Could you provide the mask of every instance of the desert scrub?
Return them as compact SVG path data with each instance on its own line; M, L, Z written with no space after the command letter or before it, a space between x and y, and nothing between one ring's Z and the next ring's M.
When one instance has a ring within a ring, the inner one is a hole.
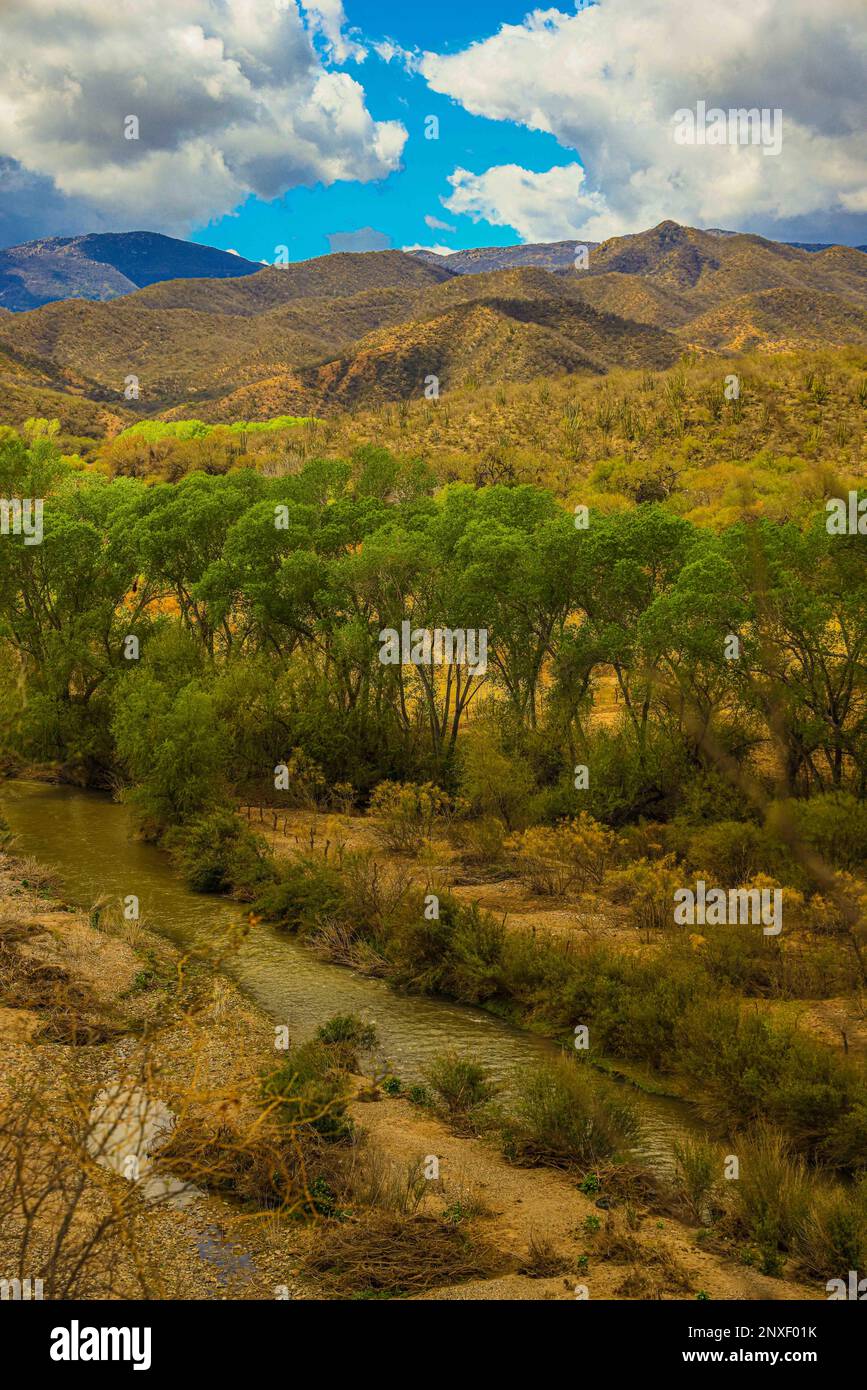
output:
M437 1057L424 1069L423 1074L435 1098L435 1107L452 1123L464 1127L476 1125L481 1119L485 1108L495 1095L495 1089L484 1066L465 1057L456 1051L450 1051Z
M763 1122L758 1124L737 1143L738 1179L728 1185L732 1190L732 1221L736 1230L757 1250L762 1271L768 1274L782 1273L782 1255L790 1249L797 1232L803 1229L809 1213L812 1181L806 1165L801 1157L795 1155L777 1130Z
M613 834L583 811L579 816L553 827L535 827L511 836L505 846L514 854L518 878L534 892L547 895L565 896L601 883L615 843Z
M322 1228L304 1267L336 1298L400 1298L471 1280L487 1279L508 1269L509 1258L453 1223L421 1213L405 1217L372 1210L353 1222L329 1223Z
M721 1213L721 1198L724 1176L724 1158L720 1147L702 1136L685 1136L673 1145L674 1173L671 1182L672 1194L677 1207L691 1219L703 1226L710 1226Z
M303 932L314 930L321 922L331 920L341 912L345 899L345 883L339 870L322 859L310 858L299 858L276 866L274 880L264 885L254 899L253 908L255 913L289 930Z
M279 880L256 899L257 912L267 904L285 924L313 933L322 922L346 922L355 949L375 950L378 971L398 987L482 1004L517 1023L560 1038L571 1033L576 1021L591 1025L594 1048L604 1054L640 1061L661 1072L684 1075L692 1080L694 1097L706 1119L723 1133L742 1128L764 1115L809 1159L842 1169L857 1170L867 1149L867 1084L863 1067L792 1027L738 1003L730 994L732 987L787 997L796 981L818 991L816 971L794 942L756 951L736 928L699 939L673 929L665 933L660 954L651 959L630 956L603 943L579 943L506 928L488 913L440 893L438 919L424 919L421 890L377 878L369 861L365 872L317 859L281 865ZM634 866L650 897L671 911L677 873L666 860ZM847 979L842 942L833 979Z
M797 1153L843 1170L860 1167L867 1144L867 1087L863 1069L797 1029L729 1001L712 999L692 1005L675 1027L674 1048L680 1069L698 1082L697 1102L706 1119L723 1130L741 1129L764 1119L777 1126Z
M334 1064L346 1070L357 1071L359 1063L358 1052L368 1052L377 1046L379 1040L376 1028L355 1015L335 1015L317 1029L316 1039L331 1049Z
M502 747L499 727L482 721L469 729L460 743L459 770L460 794L472 819L493 820L503 824L510 832L525 827L530 819L530 806L535 787L532 771L526 760L509 754Z
M799 1261L809 1273L826 1279L836 1277L845 1278L849 1269L863 1270L867 1262L867 1180L863 1177L850 1188L838 1184L814 1183L811 1189L809 1209L795 1231L794 1250Z
M627 1156L637 1131L637 1117L633 1107L614 1094L611 1088L579 1063L563 1057L522 1073L518 1080L516 1100L502 1123L504 1153L510 1161L524 1165L591 1168L602 1162Z
M657 860L641 859L630 866L611 875L610 889L615 900L626 903L628 924L648 934L673 928L674 891L683 884L683 869L677 869L673 855L666 855Z
M421 910L407 912L393 930L385 948L393 981L402 988L427 993L441 993L467 1003L480 1003L494 998L501 991L501 963L507 934L503 923L473 905L464 905L449 894L439 894L439 916L428 921Z
M689 837L688 860L691 871L706 871L709 878L716 884L727 887L739 886L762 869L767 869L772 855L770 837L755 823L742 821L722 821L699 829Z
M460 854L462 861L468 865L479 866L498 866L507 859L506 841L507 833L505 824L495 816L456 820L451 826L449 832L449 842Z
M418 784L384 781L379 783L371 796L369 810L376 823L376 833L384 846L395 853L418 853L431 838L437 825L443 822L452 809L453 803L446 793L431 783Z
M347 1142L353 1134L353 1123L346 1110L349 1092L344 1044L330 1044L315 1039L292 1049L286 1059L263 1077L263 1099L285 1129L295 1131L306 1125L322 1138L332 1142Z

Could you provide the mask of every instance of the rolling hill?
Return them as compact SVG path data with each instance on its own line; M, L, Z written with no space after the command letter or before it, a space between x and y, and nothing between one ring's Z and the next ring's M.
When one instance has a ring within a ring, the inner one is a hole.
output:
M313 412L320 414L422 396L427 378L437 376L441 392L471 382L523 381L572 374L598 375L619 368L666 368L686 350L704 353L787 350L803 346L860 344L867 341L867 254L843 246L810 252L750 235L719 235L664 222L646 232L603 242L591 251L589 269L545 268L533 263L456 273L438 258L392 251L338 254L234 277L158 279L159 261L145 258L136 270L125 251L112 272L154 276L149 286L103 302L74 298L18 313L0 312L0 420L16 422L25 414L58 414L58 403L70 396L69 423L91 417L87 432L103 430L106 418L195 415L213 421ZM518 250L548 251L555 260L571 254L572 242ZM139 400L126 401L123 385L131 375L139 379Z

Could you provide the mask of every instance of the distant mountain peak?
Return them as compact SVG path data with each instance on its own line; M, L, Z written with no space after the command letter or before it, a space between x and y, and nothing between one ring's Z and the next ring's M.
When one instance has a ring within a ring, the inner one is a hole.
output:
M28 310L50 302L72 298L109 300L163 280L205 278L214 279L237 278L257 272L263 267L233 253L147 231L85 234L81 236L42 238L0 251L0 307L15 310Z

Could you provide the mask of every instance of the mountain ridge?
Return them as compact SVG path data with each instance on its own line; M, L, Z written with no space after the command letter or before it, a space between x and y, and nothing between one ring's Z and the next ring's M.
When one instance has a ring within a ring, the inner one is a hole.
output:
M255 273L263 267L235 254L156 233L138 231L126 233L93 233L80 236L44 238L0 250L0 307L22 312L71 297L104 301L120 297L155 282L178 278L233 278Z
M592 250L588 269L554 270L530 264L456 275L442 265L395 250L341 253L237 276L162 280L103 302L80 298L52 302L24 312L0 311L0 420L12 423L27 414L54 412L65 393L76 399L69 415L80 421L91 403L95 429L107 412L122 418L200 416L214 422L279 414L325 413L422 395L429 378L436 377L441 391L476 380L513 381L570 374L599 374L622 367L665 368L686 351L708 353L861 344L867 341L867 254L843 246L810 252L748 234L721 235L666 222L641 233L607 240ZM140 396L128 403L123 386L133 376Z

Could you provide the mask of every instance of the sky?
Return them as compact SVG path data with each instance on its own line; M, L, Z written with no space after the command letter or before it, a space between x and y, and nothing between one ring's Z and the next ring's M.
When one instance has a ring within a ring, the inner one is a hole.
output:
M862 0L728 0L724 7L687 0L597 0L535 8L512 0L443 0L422 6L385 0L216 0L4 0L0 9L0 244L93 231L147 229L208 243L256 260L303 259L336 251L426 246L437 250L567 239L595 241L644 229L666 219L793 240L867 244L867 140L863 115L867 49ZM708 108L757 107L780 120L779 152L754 144L675 141L676 113L701 102Z

